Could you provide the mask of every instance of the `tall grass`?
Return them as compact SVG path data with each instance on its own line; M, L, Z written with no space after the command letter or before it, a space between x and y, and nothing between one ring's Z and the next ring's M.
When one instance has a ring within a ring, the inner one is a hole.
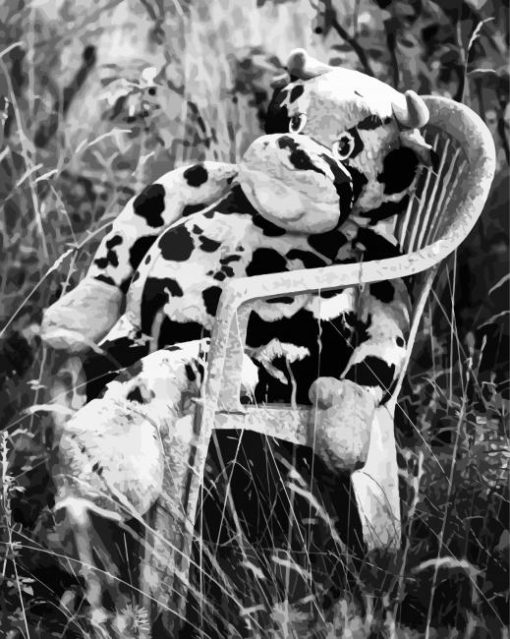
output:
M204 158L234 161L261 128L257 112L264 104L263 88L290 48L304 45L326 60L338 33L314 34L318 18L314 6L303 2L267 3L257 10L229 0L214 2L98 2L85 9L77 4L20 2L1 7L9 39L0 54L0 93L9 98L0 121L6 127L0 148L1 250L0 306L2 346L0 405L2 423L0 521L1 603L0 632L7 637L89 637L94 633L82 595L79 564L56 546L52 508L52 412L33 408L45 403L45 390L54 375L55 363L40 346L37 335L41 310L81 278L106 225L137 187L176 165ZM347 637L504 637L508 620L508 401L501 373L486 355L498 338L459 321L459 265L445 265L427 310L399 408L399 434L404 523L404 541L397 557L350 556L340 538L326 497L304 480L292 458L283 463L277 446L267 442L267 484L252 486L260 512L284 511L283 528L265 531L265 544L250 541L242 511L234 509L234 467L242 472L247 460L242 442L237 442L228 463L216 456L203 492L204 506L223 502L221 534L198 526L192 563L193 582L186 614L190 625L222 629L223 636L320 638ZM155 564L164 565L171 543L162 532L139 520L132 530L117 531L112 551L121 567L106 574L119 597L110 636L148 638L148 607L140 607L133 548L145 538L154 538ZM354 1L346 3L341 18L348 28L377 29L374 47L386 46L383 23L371 6ZM297 512L306 512L322 535L315 539ZM338 47L334 54L353 65L356 56ZM91 65L84 50L94 42L98 63ZM374 59L373 70L390 76L380 57ZM266 487L279 485L279 492L269 493ZM501 279L494 273L488 289ZM410 78L414 68L403 68Z

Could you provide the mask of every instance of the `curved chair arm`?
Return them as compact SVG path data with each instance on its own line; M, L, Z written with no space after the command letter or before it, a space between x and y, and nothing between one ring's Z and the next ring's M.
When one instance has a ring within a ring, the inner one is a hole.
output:
M301 293L369 283L406 277L428 270L437 265L456 249L468 235L479 217L487 198L495 170L496 160L495 146L490 132L479 116L466 106L446 98L435 96L424 96L431 115L430 126L442 132L460 144L467 165L462 175L462 184L456 186L444 211L440 211L440 225L433 231L437 239L430 244L401 256L355 264L343 264L311 269L302 269L281 273L262 275L230 281L223 291L219 302L209 355L209 370L204 399L216 403L219 395L232 322L239 307L247 302L260 298ZM235 371L229 370L229 375Z

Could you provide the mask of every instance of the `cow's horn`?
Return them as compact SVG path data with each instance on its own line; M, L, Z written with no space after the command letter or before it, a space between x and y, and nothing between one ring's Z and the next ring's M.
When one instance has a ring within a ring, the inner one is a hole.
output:
M412 90L405 91L406 107L404 108L396 104L393 104L393 113L397 121L402 128L412 129L423 127L429 121L429 111L423 99Z

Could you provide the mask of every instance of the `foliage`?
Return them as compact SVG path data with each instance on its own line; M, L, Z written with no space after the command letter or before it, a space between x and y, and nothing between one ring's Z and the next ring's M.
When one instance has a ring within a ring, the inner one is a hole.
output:
M356 572L363 585L362 605L341 596L326 615L308 590L306 604L291 604L285 596L269 611L259 609L276 584L253 578L252 600L242 614L253 636L337 637L499 636L508 617L508 335L508 178L509 148L508 0L231 0L95 0L87 4L66 0L16 0L0 5L0 203L0 401L3 432L1 459L3 489L0 501L1 580L0 635L34 637L88 636L74 577L56 568L56 559L44 549L51 532L51 415L30 408L41 404L54 366L51 355L40 348L37 334L42 309L81 278L105 226L138 187L173 167L201 158L235 160L261 128L269 97L269 83L292 47L303 46L331 64L358 68L396 86L462 100L482 116L495 138L499 170L483 218L453 261L442 268L422 324L401 406L399 430L406 540L395 565L386 566L381 558L371 558ZM130 604L115 622L118 635L144 637L144 613ZM266 576L275 558L249 554L246 574ZM300 573L293 557L280 559L290 572ZM232 636L238 636L235 616L229 620Z

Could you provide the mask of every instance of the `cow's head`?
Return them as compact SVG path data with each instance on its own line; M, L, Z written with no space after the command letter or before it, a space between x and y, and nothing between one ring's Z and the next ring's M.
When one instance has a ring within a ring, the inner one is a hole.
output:
M270 220L290 230L311 233L321 233L337 227L351 214L373 224L397 209L394 205L402 200L413 186L419 165L430 163L431 150L418 130L428 122L429 114L424 101L414 92L401 93L382 82L357 71L325 65L315 60L300 49L291 53L287 62L287 74L275 82L275 92L269 108L266 124L267 135L259 137L248 149L241 163L240 182L245 193L260 212Z

